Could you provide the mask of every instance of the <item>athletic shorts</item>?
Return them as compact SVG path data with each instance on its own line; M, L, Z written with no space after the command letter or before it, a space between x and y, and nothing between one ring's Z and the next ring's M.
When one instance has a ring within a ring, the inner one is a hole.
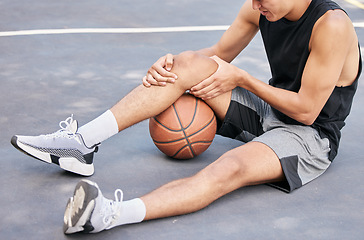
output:
M271 106L252 93L240 87L233 89L231 102L228 111L224 120L219 126L217 134L245 142L253 141L262 143L268 146L275 152L279 159L285 176L285 180L281 182L269 184L286 192L290 192L313 180L325 172L331 163L329 156L330 148L328 138L321 138L316 130L309 126L286 124L278 119L272 110Z

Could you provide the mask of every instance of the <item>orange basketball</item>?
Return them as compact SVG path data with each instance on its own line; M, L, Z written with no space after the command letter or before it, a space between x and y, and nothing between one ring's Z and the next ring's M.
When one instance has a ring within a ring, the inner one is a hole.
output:
M190 159L202 153L209 147L213 140L216 132L217 125L214 113L210 107L203 101L189 94L184 94L171 106L163 112L152 118L150 118L149 125L150 134L153 140L153 141L160 151L171 157L178 159Z

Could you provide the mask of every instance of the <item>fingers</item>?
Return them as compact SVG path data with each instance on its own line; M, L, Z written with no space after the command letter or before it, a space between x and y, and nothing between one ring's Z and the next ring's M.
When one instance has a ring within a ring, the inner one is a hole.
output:
M196 85L191 88L191 91L195 93L197 93L201 92L201 90L209 86L213 83L213 78L210 77L202 81Z
M175 74L169 71L173 68L173 55L171 54L167 54L166 56L162 57L155 63L152 66L148 71L147 74L143 79L143 85L147 87L150 87L151 85L162 86L166 86L167 83L174 83L177 78L178 78L176 74Z
M217 90L218 90L216 84L214 84L214 79L212 76L204 80L198 84L191 88L190 93L199 98L206 99L208 99L215 95Z
M156 67L152 69L151 68L148 72L155 80L160 81L172 83L174 83L177 78L177 75L173 73L168 71L165 69L161 67Z
M220 89L215 87L214 89L214 87L210 85L204 89L198 92L197 92L190 91L191 94L198 98L200 98L204 100L208 100L209 99L214 98L221 94Z
M159 79L157 81L152 75L148 73L147 75L143 77L143 85L147 87L149 87L153 85L156 86L166 86L167 81L161 78L157 78Z
M221 60L216 56L214 56L210 58L214 59L219 65L219 66L215 73L213 74L212 75L191 88L190 93L197 97L202 99L205 100L217 97L219 95L225 92L225 90L226 90L224 86L226 82L226 80L221 79L220 68L220 64Z
M171 54L167 54L166 56L165 67L167 71L170 71L172 69L173 65L173 55Z
M177 76L173 73L169 72L162 68L160 69L155 69L151 68L148 72L146 76L147 77L147 81L153 85L160 85L165 86L167 82L168 83L174 83L177 78Z
M223 87L219 84L215 83L213 83L197 91L192 91L191 89L190 93L196 97L206 100L214 98L224 93L225 91Z
M147 77L145 75L142 80L142 82L144 86L149 88L150 86L151 88L151 84L147 81Z

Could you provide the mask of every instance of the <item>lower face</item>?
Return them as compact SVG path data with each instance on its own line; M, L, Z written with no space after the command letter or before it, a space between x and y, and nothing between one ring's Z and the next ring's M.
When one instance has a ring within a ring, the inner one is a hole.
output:
M268 21L274 22L284 17L289 13L288 8L287 2L283 0L253 0L253 6L260 6L256 9L259 10L262 15L265 16Z

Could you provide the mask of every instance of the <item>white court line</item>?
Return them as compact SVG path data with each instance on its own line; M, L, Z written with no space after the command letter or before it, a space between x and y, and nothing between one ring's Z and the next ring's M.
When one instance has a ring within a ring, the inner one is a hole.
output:
M146 28L85 28L63 29L51 29L31 30L9 31L0 32L0 37L11 36L37 35L47 34L69 34L92 33L119 33L117 34L124 33L159 33L178 32L182 32L205 31L217 31L226 30L230 25L220 25L218 26L194 26L172 27Z
M41 35L64 34L85 34L89 33L99 34L112 33L116 34L137 33L157 33L180 32L208 31L220 31L228 29L229 25L218 25L214 26L193 26L171 27L147 28L83 28L61 29L50 29L28 30L10 31L6 31L0 32L0 37L18 36L35 35ZM364 22L357 22L352 24L357 28L364 28Z
M350 3L354 5L359 8L364 9L364 4L357 0L345 0L345 1Z
M364 28L364 22L355 22L357 23L353 23L354 27L360 28Z

